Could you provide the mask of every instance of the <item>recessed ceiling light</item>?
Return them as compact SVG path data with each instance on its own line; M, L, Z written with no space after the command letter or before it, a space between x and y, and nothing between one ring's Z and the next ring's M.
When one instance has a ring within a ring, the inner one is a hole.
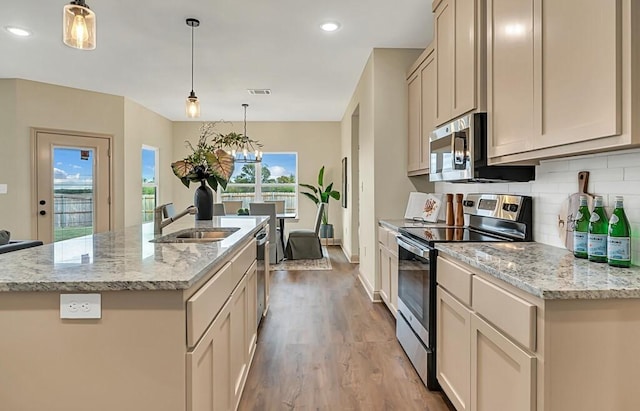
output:
M16 27L9 26L4 28L10 33L16 36L21 37L28 37L32 35L33 34L29 31L25 29Z
M327 32L332 32L337 30L340 28L340 24L336 22L326 22L321 25L321 29Z

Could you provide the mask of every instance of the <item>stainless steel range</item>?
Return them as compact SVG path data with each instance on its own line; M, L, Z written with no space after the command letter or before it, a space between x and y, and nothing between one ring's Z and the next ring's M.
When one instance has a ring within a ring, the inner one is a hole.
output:
M464 212L468 217L468 225L464 227L445 227L441 225L400 228L397 240L399 248L398 289L398 312L396 332L397 338L425 384L431 391L440 389L436 376L436 337L435 333L436 315L437 251L434 245L439 242L489 242L532 241L532 199L528 196L484 194L468 194L463 202Z

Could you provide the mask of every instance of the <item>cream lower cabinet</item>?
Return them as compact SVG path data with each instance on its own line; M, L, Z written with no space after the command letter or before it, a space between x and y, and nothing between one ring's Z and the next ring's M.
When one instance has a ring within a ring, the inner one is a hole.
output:
M232 301L228 300L195 349L187 354L187 410L195 411L234 410L234 399L232 393L231 353L231 311Z
M537 359L535 354L520 347L516 341L530 342L531 321L536 312L527 302L475 276L470 270L447 259L438 258L438 282L436 308L436 334L437 338L436 363L438 381L457 411L536 411L536 371ZM488 322L499 323L505 329L499 329Z
M438 285L436 309L437 317L436 323L437 335L437 348L436 353L437 377L441 387L458 411L470 411L470 389L471 333L471 310L458 301Z
M640 54L640 49L636 44L639 33L640 3L634 0L618 0L614 1L588 0L539 1L531 0L487 0L488 26L487 57L487 100L489 157L492 164L529 161L534 162L540 159L630 147L640 143L637 118L640 111L640 91L632 85L640 81L640 71L634 68Z
M470 410L477 411L493 411L498 410L521 411L536 411L536 357L521 349L508 338L475 314L471 314L471 399Z
M187 353L187 411L233 411L238 407L252 360L255 353L257 338L257 266L255 250L255 241L252 241L197 292L189 300L188 316L193 324L188 330L194 330L191 340L198 343ZM203 328L202 324L208 324L206 314L210 312L216 315L200 338L197 331ZM216 311L217 307L215 300L220 298L218 293L229 296L220 311ZM226 291L229 286L232 291Z
M381 298L395 317L397 313L398 285L398 246L396 242L397 232L384 227L378 226L378 262L380 277L380 282L379 293Z

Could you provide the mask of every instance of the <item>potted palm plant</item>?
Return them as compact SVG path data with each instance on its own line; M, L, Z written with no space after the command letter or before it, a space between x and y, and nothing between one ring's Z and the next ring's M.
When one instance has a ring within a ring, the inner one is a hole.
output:
M318 173L317 187L309 184L300 183L301 186L311 191L309 192L300 192L313 201L317 206L321 203L326 203L322 217L322 222L319 235L322 238L333 238L334 234L333 225L328 222L328 213L329 199L332 198L336 200L340 200L340 193L333 189L333 183L329 183L325 188L324 183L324 172L325 168L323 165Z

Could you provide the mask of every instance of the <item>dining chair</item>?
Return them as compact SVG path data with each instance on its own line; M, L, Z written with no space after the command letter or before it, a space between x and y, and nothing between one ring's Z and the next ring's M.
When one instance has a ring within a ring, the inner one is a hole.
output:
M242 200L229 200L225 201L221 201L224 206L226 213L232 215L236 215L238 210L243 207L242 206Z
M270 260L274 263L279 263L284 257L284 248L282 243L280 240L280 235L278 227L277 229L276 205L272 203L249 203L249 209L250 215L264 215L270 217L269 222L269 253Z
M318 207L314 228L313 230L303 229L290 231L286 247L286 253L287 259L318 259L323 258L323 255L321 241L319 237L319 233L324 207L324 203L320 203Z
M274 203L276 206L276 214L284 214L285 212L285 200L268 200L270 201L265 201L265 203Z
M226 215L225 209L225 205L222 203L214 203L213 206L213 216L222 216Z

